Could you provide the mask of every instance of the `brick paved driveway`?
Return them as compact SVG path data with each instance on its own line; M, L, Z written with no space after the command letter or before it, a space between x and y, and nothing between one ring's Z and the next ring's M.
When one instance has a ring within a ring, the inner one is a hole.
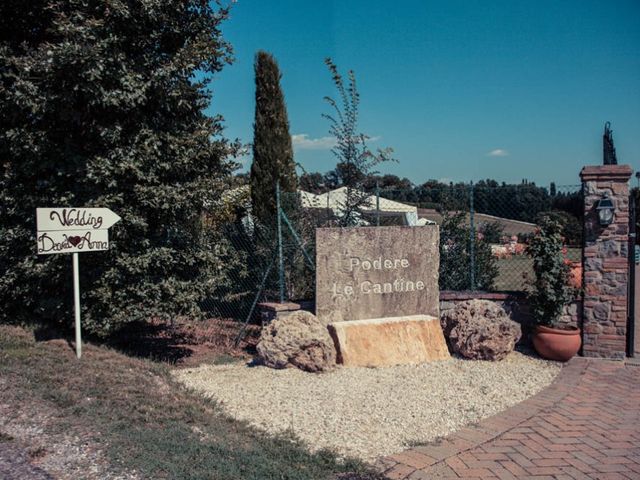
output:
M414 480L448 478L479 479L640 479L640 367L619 362L574 358L563 369L553 384L542 392L502 413L459 431L436 444L414 448L381 461L389 478Z

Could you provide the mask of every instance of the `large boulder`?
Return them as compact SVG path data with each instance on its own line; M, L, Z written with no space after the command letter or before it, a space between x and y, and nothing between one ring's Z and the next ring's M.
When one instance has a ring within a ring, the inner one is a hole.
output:
M274 368L286 368L291 366L310 372L318 372L332 369L336 363L336 353L334 344L329 334L326 324L322 322L314 315L306 311L297 311L288 315L277 318L263 329L257 348L258 358L264 365Z
M443 313L441 317L441 325L450 347L454 352L471 359L490 360L503 360L514 348L521 335L521 329L519 324L512 320L502 307L491 301L474 299L458 303L454 308Z

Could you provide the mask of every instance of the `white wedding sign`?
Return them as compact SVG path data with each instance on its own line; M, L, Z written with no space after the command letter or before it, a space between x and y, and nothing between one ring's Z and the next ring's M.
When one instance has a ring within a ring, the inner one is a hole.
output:
M82 252L103 251L109 249L109 243L108 228L120 220L119 216L107 208L36 208L37 237L37 254L73 253L74 300L76 343L76 357L81 358L80 292L79 287L79 266L78 253Z
M38 254L70 253L108 250L109 246L108 235L108 228L120 220L119 216L107 208L38 208L36 212L37 230L37 248Z

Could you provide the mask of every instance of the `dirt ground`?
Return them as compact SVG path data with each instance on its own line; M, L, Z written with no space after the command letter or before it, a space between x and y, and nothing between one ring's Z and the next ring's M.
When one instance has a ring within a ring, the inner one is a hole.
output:
M111 480L213 478L217 480L348 479L379 478L370 466L354 458L346 459L328 451L313 453L298 439L290 435L267 435L229 417L215 402L205 399L174 381L169 372L188 365L208 364L212 365L250 358L259 327L250 327L249 336L235 347L239 324L213 320L198 323L180 322L164 326L157 321L145 326L134 326L109 343L86 341L80 362L76 357L71 339L50 329L26 328L0 325L0 479L23 480L58 479Z
M241 333L241 323L231 320L211 318L199 321L179 319L169 324L154 319L144 325L136 324L130 326L109 342L110 346L130 356L148 358L155 361L167 363L174 367L189 367L205 364L216 364L243 359L250 359L255 352L260 333L260 326L251 324Z
M0 403L0 479L24 480L96 478L110 480L133 480L140 478L135 472L118 469L109 459L103 443L96 440L87 424L66 417L61 423L61 418L66 416L56 404L60 399L50 402L11 388L16 383L13 377L18 371L0 375ZM126 353L128 357L137 357L178 368L206 364L216 364L251 357L260 328L250 324L241 341L236 345L239 326L237 322L215 319L199 322L177 321L171 325L152 320L146 325L134 325L103 346ZM34 336L40 346L72 359L75 349L70 338L56 329L36 328L33 334L18 327L2 326L2 333L17 340L24 339L26 345L31 344ZM85 345L83 359L89 360L94 352L94 346ZM30 358L24 357L24 368L29 368Z

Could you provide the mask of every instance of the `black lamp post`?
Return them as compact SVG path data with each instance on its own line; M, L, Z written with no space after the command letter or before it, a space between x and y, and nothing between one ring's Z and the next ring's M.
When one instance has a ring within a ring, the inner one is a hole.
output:
M599 222L601 226L605 226L609 225L613 222L614 212L614 206L613 201L609 197L606 192L598 202L596 209L598 214Z

